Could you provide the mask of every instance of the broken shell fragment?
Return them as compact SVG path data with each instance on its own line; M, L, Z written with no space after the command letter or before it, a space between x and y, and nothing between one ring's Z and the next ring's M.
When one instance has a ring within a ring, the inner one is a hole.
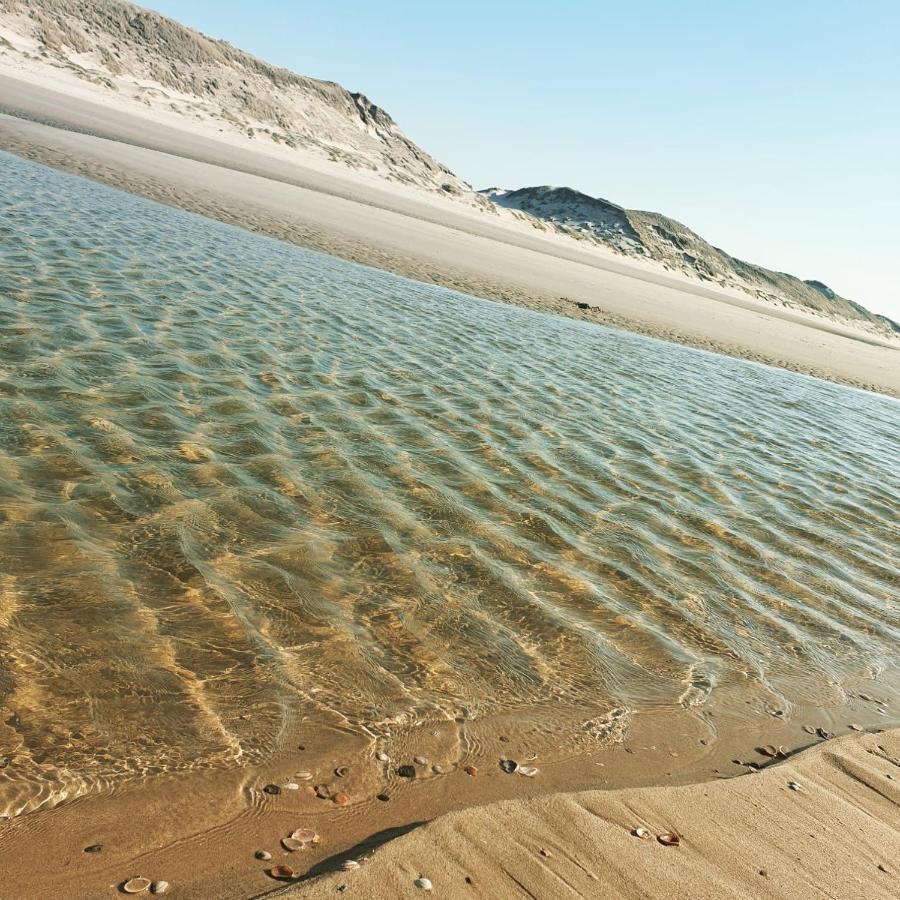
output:
M291 838L304 844L316 844L319 842L320 838L317 832L312 829L306 828L298 828L290 836Z
M132 894L142 893L148 890L151 884L149 879L141 877L133 877L128 880L122 885L122 889L125 893Z
M791 790L798 791L802 790L800 784L794 781L788 782L788 786Z
M528 777L533 777L538 774L539 770L538 768L531 766L518 766L517 773L523 776Z
M418 877L420 878L415 879L414 884L416 887L421 889L425 891L431 891L433 888L432 882L427 878L423 877Z
M329 799L331 796L331 790L329 786L324 784L320 784L315 786L314 790L317 797L321 799Z
M500 759L500 768L505 772L509 774L515 773L519 767L516 761L509 759Z
M680 843L680 836L673 832L665 832L657 836L657 841L665 846L678 846Z
M632 834L638 837L643 840L649 840L652 836L651 832L647 829L642 827L637 827L632 830Z
M269 875L273 878L279 880L293 880L299 877L299 873L295 872L293 868L287 865L279 865L268 870Z
M344 861L341 865L341 869L344 871L351 871L360 868L360 863L353 859L349 859Z
M341 766L334 769L334 773L336 777L341 778L345 778L349 773L349 767L345 766Z
M850 729L851 729L858 732L863 732L863 728L859 725L854 723L849 725Z
M163 880L153 881L150 887L150 892L155 895L165 894L169 887L169 883Z
M389 760L388 754L382 751L378 751L380 752L376 752L375 757L378 760L383 762Z

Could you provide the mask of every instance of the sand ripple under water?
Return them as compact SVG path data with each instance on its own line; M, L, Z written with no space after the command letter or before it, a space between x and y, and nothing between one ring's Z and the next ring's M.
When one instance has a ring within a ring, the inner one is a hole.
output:
M702 712L713 699L745 716L788 715L793 703L835 703L850 676L888 677L896 670L898 641L896 529L900 504L900 404L885 398L633 335L480 300L297 249L0 154L0 764L0 806L15 811L147 773L258 761L275 752L301 720L358 735L379 735L408 724L509 715L549 746L602 740L640 710L673 705Z

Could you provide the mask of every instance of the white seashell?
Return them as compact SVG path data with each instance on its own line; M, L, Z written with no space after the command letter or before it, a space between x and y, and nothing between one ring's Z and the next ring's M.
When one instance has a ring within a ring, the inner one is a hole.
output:
M163 880L161 880L152 882L150 889L151 893L157 895L165 893L169 887L169 883Z
M289 837L282 839L281 843L285 850L292 852L305 848L306 844L303 842L292 837Z
M428 764L427 758L421 756L417 756L413 758L415 763L423 766Z
M255 859L266 861L271 860L272 856L268 851L264 850L258 850L255 854Z
M528 777L533 777L538 774L539 770L538 768L531 766L519 766L517 770L516 770L518 774Z
M306 771L296 773L294 777L299 780L304 781L311 780L313 777L312 773Z
M791 790L798 791L802 790L800 784L794 781L788 782L788 786Z
M290 836L292 839L304 844L314 844L318 843L320 839L318 834L313 829L305 828L298 828Z
M414 885L419 888L426 891L431 891L433 888L432 882L427 878L423 877L419 877L414 881Z
M282 786L287 790L299 790L299 784L292 782L287 782Z
M388 754L382 751L379 751L375 753L375 758L380 761L388 761L389 757Z
M341 865L341 869L344 871L349 871L361 868L360 867L360 863L355 860L349 859L344 861Z
M151 884L149 879L141 877L135 877L128 880L122 885L122 889L125 893L132 894L142 893L148 890Z
M642 827L638 827L632 830L632 834L644 840L649 840L652 836L651 832L647 829Z

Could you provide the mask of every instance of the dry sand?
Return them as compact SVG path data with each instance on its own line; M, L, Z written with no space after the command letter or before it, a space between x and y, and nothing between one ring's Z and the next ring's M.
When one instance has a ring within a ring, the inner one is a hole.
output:
M379 898L425 896L413 883L421 875L433 882L433 896L444 898L651 898L893 898L900 896L900 731L835 739L758 773L722 781L685 786L563 794L527 801L512 801L448 814L382 846L357 870L332 874L308 885L287 888L285 895L308 898L334 897ZM632 835L637 826L654 834L676 832L682 841L676 848ZM328 861L335 868L345 859L360 859L353 850Z
M327 163L310 165L159 122L0 75L0 109L41 121L0 118L0 148L154 199L291 242L411 277L494 299L636 331L900 397L900 341L885 340L845 324L708 287L657 268L623 260L599 248L583 248L567 238L539 235L528 227L417 190L375 180Z

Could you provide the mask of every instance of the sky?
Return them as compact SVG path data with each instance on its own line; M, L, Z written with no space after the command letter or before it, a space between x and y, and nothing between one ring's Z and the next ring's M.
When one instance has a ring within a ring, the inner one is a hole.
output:
M745 2L648 0L586 2L382 0L294 0L146 0L143 4L279 65L362 92L390 114L410 138L476 188L565 185L628 207L665 213L735 256L805 278L815 278L873 310L900 319L900 134L900 3L895 0Z

